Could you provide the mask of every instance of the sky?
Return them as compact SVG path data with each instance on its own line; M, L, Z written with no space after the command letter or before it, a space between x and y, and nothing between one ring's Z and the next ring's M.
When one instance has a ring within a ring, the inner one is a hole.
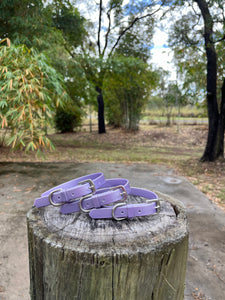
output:
M171 49L167 46L167 42L168 36L166 32L161 30L157 28L153 37L153 40L154 46L151 51L152 55L152 57L151 62L158 67L162 67L165 70L170 72L170 80L176 80L176 70L174 65L172 61L173 59L173 54Z

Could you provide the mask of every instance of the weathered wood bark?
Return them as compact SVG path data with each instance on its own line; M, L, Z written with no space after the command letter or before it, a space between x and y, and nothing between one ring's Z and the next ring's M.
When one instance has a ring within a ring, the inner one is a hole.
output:
M120 221L108 220L93 220L87 215L80 213L68 215L61 215L57 208L49 207L41 209L32 208L27 215L30 271L30 289L31 299L50 300L55 299L102 300L138 300L164 300L183 300L188 244L188 235L186 215L183 206L178 202L165 195L158 193L163 200L167 200L171 202L162 201L162 208L159 215ZM140 201L140 199L131 198L130 201Z
M208 133L207 142L204 153L200 161L215 161L217 158L224 157L224 104L224 100L222 96L220 110L217 101L217 55L216 50L214 44L213 36L214 32L213 27L214 24L207 1L203 0L196 0L202 15L204 22L204 34L205 48L207 60L207 99L208 121L209 122L208 129Z
M98 132L99 134L106 133L105 125L104 110L104 101L102 91L102 89L98 87L96 87L96 89L98 93L97 97L98 105Z

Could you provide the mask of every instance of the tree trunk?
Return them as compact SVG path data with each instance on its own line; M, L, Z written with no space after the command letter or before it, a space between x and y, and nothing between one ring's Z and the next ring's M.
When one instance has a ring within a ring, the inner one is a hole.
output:
M222 88L221 98L220 113L219 118L218 135L218 146L217 144L218 152L218 158L219 156L223 158L224 158L224 140L225 122L225 79L224 77Z
M152 216L120 221L111 220L92 220L87 214L77 213L66 215L60 214L58 209L51 206L42 209L32 208L27 215L30 273L30 294L32 300L76 300L138 300L179 300L183 299L188 246L187 218L182 203L158 192L161 199L161 213ZM140 202L140 198L129 197L129 201Z
M129 130L136 131L139 129L139 121L138 117L139 118L137 110L135 107L135 105L130 98L131 102L130 100L129 105L130 103L129 108Z
M213 37L213 22L212 17L209 10L208 3L204 0L197 0L198 5L201 11L202 16L204 20L204 31L205 47L207 59L207 98L208 120L209 123L208 128L208 134L206 147L203 155L200 161L214 161L218 158L224 155L222 146L221 141L224 136L224 127L222 123L224 117L222 116L223 112L222 109L219 114L217 99L217 58L216 51L214 46Z
M98 92L97 98L98 104L98 130L99 134L106 133L105 125L104 112L104 102L102 93L102 89L98 87L96 87L96 91Z

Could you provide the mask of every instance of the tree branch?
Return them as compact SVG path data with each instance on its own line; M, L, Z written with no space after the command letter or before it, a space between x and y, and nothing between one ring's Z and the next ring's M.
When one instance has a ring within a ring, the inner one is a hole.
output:
M146 15L134 18L134 19L130 24L129 26L128 26L123 30L122 31L118 37L109 54L109 58L110 57L115 49L119 43L121 39L126 33L129 30L133 27L136 22L148 17L152 16L153 15L159 11L163 5L164 3L164 1L163 1L159 8L154 11L154 12L146 14Z
M98 48L99 56L101 56L101 50L100 39L101 27L102 11L103 7L102 9L102 0L100 0L99 16L99 20L98 33L98 37L97 44Z
M110 8L107 12L108 22L109 20L108 28L107 32L105 36L105 45L102 53L103 57L106 50L108 43L108 37L111 30L111 11L112 7L110 7Z
M220 42L224 40L225 40L225 33L222 38L215 41L213 42L216 43Z

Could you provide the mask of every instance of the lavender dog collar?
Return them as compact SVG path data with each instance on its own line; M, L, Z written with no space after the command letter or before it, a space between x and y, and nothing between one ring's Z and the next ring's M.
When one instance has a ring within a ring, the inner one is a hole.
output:
M138 196L143 197L147 199L146 203L129 204L123 203L117 203L116 205L112 206L106 206L102 208L97 209L93 209L89 212L89 216L94 219L105 219L112 218L116 220L122 220L126 218L130 218L142 216L152 215L158 213L160 209L160 203L158 198L156 194L151 191L145 189L135 188L131 188L129 194L133 196Z
M145 189L130 187L128 180L123 178L111 179L105 180L103 173L99 172L80 177L64 183L49 190L42 194L40 198L35 199L34 204L37 207L41 207L49 205L57 206L61 206L60 211L61 213L66 214L78 211L88 212L90 217L94 219L103 219L112 218L116 220L122 220L126 218L132 218L134 217L152 215L158 213L160 209L160 203L157 195L153 192ZM148 200L144 203L128 204L124 202L127 198L128 195L142 197ZM113 205L108 205L115 202L120 202Z
M67 202L93 193L105 183L105 178L103 173L99 172L100 173L95 173L83 176L64 183L53 188L43 193L40 198L35 199L34 204L37 207L41 207L46 206L51 204L54 206L60 206Z
M94 194L90 194L82 197L77 201L63 204L60 209L60 213L67 214L79 211L88 212L93 208L99 208L105 205L116 202L121 201L125 201L127 197L127 194L129 194L131 189L130 188L129 181L126 179L121 178L117 179L110 179L106 180L99 190L98 188Z

